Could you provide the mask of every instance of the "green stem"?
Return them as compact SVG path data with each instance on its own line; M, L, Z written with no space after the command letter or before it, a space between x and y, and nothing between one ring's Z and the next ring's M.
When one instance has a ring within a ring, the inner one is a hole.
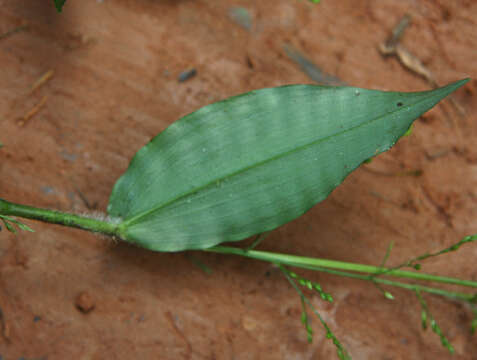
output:
M348 277L371 281L412 290L420 290L435 294L472 302L476 302L476 295L464 294L412 284L408 284L384 279L377 276L384 275L419 280L430 281L477 288L477 282L427 274L346 262L323 259L312 258L254 250L245 250L240 248L223 246L215 246L204 251L237 255L278 264L325 272ZM17 204L0 199L0 215L15 216L78 228L111 236L118 237L118 224L114 222L98 220L93 218ZM360 272L367 275L351 273L346 271Z
M370 274L367 276L368 280L378 279L375 277L385 272L385 275L390 276L405 278L416 280L430 281L477 288L477 282L473 281L433 275L422 273L399 270L395 270L374 266L331 260L305 257L254 250L244 250L239 248L223 246L216 246L205 250L207 251L224 254L232 254L265 261L275 263L314 270L321 270L322 268L335 269L365 273Z
M98 220L96 219L83 216L45 209L32 207L13 203L0 199L0 215L5 215L16 216L45 222L67 226L104 234L111 236L117 236L117 224L111 222Z
M357 279L362 280L371 281L382 284L397 287L403 288L409 290L415 291L417 290L429 293L446 297L451 299L464 301L472 303L475 303L476 299L476 295L449 291L441 289L424 286L416 284L411 284L399 282L372 276L352 273L336 270L324 268L314 267L311 268L305 267L302 268L329 273L335 275Z

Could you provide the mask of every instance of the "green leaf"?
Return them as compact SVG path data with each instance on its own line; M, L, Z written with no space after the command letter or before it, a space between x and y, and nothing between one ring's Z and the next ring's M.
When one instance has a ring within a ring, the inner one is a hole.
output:
M35 232L35 231L25 224L17 220L12 219L11 222L15 224L22 230L30 232Z
M1 215L0 214L0 219L4 224L8 231L13 232L11 233L16 233L16 231L14 227L10 224L8 223L10 222L16 225L22 230L31 232L35 232L35 231L26 225L19 221L9 216Z
M309 85L294 85L254 91L209 105L178 120L157 136L137 153L126 172L116 183L111 194L108 212L112 217L119 217L118 234L125 240L155 251L177 251L208 248L226 241L236 241L271 230L300 216L324 198L364 161L390 148L409 128L414 120L468 80L463 80L432 91L408 93L375 91L349 87L333 87Z
M6 229L10 232L14 234L16 234L17 231L16 230L8 221L3 218L1 219Z
M58 12L61 12L62 10L63 5L65 4L66 0L54 0L54 3L56 8Z

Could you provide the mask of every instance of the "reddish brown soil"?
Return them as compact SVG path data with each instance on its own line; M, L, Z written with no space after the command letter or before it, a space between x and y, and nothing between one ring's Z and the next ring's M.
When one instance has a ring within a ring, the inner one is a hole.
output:
M259 1L197 0L68 0L62 14L56 14L51 0L0 1L0 34L24 24L27 28L0 39L0 142L0 196L8 200L68 211L104 211L114 182L124 172L132 155L147 141L179 117L216 100L256 88L311 82L283 52L283 43L291 43L327 72L355 86L410 91L430 88L426 81L404 68L395 58L383 58L376 49L406 11L414 17L402 43L421 59L441 84L465 77L477 78L477 1L324 0L318 5L296 0ZM335 349L315 320L315 340L310 346L300 320L300 301L281 274L269 265L247 259L199 253L160 254L112 242L81 231L28 221L36 233L0 234L0 307L2 312L1 359L334 359ZM265 250L379 265L391 240L396 244L388 264L397 264L417 254L438 250L477 230L477 83L474 79L454 95L467 114L461 117L447 100L418 121L412 135L402 140L393 150L355 172L328 199L297 220L273 232L260 247ZM389 301L371 284L318 274L307 274L335 296L334 304L324 304L316 297L311 298L354 359L442 359L451 357L433 333L420 330L420 305L410 292L392 290L397 300ZM469 334L472 311L458 303L427 296L430 308L456 350L455 359L477 359L477 339ZM426 263L423 271L476 280L477 245L469 245L460 251ZM229 17L231 7L245 7L253 17L249 31ZM181 84L177 75L188 68L197 68L197 76ZM32 93L31 85L50 69L54 76ZM214 269L209 276L193 264L192 256ZM22 118L41 102L45 103L21 126ZM397 176L409 170L422 170L422 176Z

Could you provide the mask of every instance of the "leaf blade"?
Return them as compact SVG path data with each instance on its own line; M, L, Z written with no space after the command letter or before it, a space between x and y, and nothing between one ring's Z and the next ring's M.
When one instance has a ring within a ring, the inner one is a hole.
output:
M123 218L124 222L119 226L122 238L156 251L173 251L207 248L225 241L236 241L258 233L271 230L300 216L315 204L323 200L353 170L370 157L387 150L405 133L416 118L466 81L462 81L432 91L411 93L384 92L347 87L329 87L309 85L297 85L254 91L207 106L178 120L139 151L132 161L127 171L118 181L113 190L108 208L110 215Z

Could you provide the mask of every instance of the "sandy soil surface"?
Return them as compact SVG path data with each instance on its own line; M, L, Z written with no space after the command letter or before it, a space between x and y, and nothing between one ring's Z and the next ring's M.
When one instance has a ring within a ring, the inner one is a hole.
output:
M111 188L137 150L176 119L209 103L252 89L312 81L283 50L286 43L312 60L322 70L348 84L369 88L408 91L430 89L429 81L404 68L395 57L385 58L377 50L403 15L409 12L413 20L400 43L418 57L440 85L466 77L477 79L477 2L434 0L323 0L318 6L304 0L253 1L249 0L68 0L62 14L56 13L51 1L2 0L0 8L0 52L0 175L0 196L8 200L76 212L105 211ZM117 244L82 231L28 221L36 233L0 234L0 306L1 312L0 359L334 359L335 349L316 320L314 343L308 344L300 319L300 299L276 268L253 260L201 253L156 254L124 244ZM477 229L477 83L474 79L453 96L466 115L462 115L448 100L417 121L412 135L400 141L394 149L353 173L329 198L302 217L273 232L259 249L378 265L392 240L395 244L388 265L396 265L416 255L448 246ZM303 271L336 297L332 305L310 297L354 359L443 359L451 357L433 333L420 329L420 305L413 294L393 289L395 301L389 301L371 284ZM459 303L427 296L428 305L457 352L453 359L477 359L477 339L469 334L472 311ZM460 251L425 263L425 272L476 280L477 245L469 245ZM194 67L198 75L179 83L179 74ZM207 275L194 264L197 259L214 270Z

